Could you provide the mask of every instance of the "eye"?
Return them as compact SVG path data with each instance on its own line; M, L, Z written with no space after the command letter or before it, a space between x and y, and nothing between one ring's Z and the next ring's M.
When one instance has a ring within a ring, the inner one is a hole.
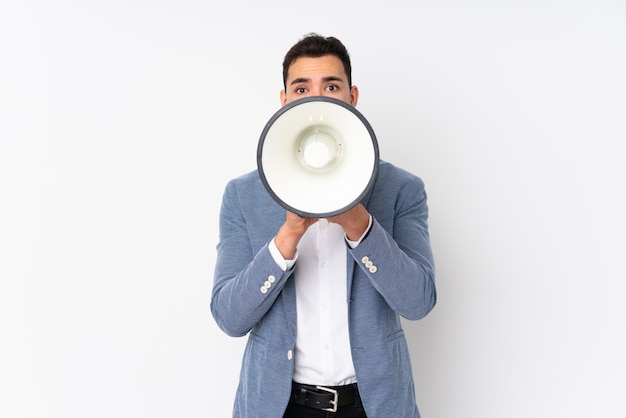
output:
M338 90L338 86L333 84L329 85L328 85L326 89L329 91L336 91Z
M298 87L294 89L297 94L304 94L306 91L307 90L303 87Z

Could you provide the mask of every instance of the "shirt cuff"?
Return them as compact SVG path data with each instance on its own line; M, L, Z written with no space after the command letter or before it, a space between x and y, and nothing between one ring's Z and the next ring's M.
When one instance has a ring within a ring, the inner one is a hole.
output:
M346 235L346 240L349 246L353 249L357 247L360 243L368 234L372 226L372 217L370 213L369 217L369 221L368 226L366 230L360 238L356 241L349 240Z
M280 252L277 247L273 238L268 245L268 250L269 248L270 253L277 264L283 271L291 270L295 264L298 254L297 250L292 260L285 260Z

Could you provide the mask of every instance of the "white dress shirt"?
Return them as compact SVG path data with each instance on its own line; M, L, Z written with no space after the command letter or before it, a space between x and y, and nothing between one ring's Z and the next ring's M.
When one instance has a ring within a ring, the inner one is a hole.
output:
M347 260L346 241L353 249L361 241L351 241L347 239L341 226L322 219L310 227L302 237L297 247L296 255L293 260L284 260L272 240L269 248L276 262L285 270L292 267L296 262L295 275L296 284L297 328L295 354L294 358L295 364L294 381L305 384L333 386L349 384L357 381L351 355L348 325L346 264ZM370 222L364 236L371 226L372 220L370 215Z

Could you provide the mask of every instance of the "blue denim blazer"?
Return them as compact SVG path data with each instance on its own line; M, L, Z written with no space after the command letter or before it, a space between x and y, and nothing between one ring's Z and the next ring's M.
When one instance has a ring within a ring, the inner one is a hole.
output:
M389 163L381 161L375 185L362 202L373 216L372 228L364 240L353 250L346 244L348 254L347 275L350 343L360 392L367 415L371 418L419 418L407 343L399 316L409 319L420 319L431 311L436 302L433 258L429 240L427 200L423 182L417 177ZM230 336L248 336L240 373L240 381L235 398L233 418L281 418L289 400L293 373L296 332L296 295L293 269L283 272L273 259L267 246L285 219L285 210L273 201L261 183L258 173L254 171L229 182L224 193L220 216L220 233L211 304L211 311L219 327Z

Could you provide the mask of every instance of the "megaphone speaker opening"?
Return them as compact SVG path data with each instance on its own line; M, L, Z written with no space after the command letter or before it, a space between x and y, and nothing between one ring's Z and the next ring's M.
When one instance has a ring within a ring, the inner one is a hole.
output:
M378 169L378 145L373 130L365 118L354 107L337 99L326 97L307 97L287 104L274 114L262 131L257 150L257 162L260 179L270 195L284 208L301 216L320 218L335 216L355 206L369 192L375 181Z
M325 126L312 126L302 132L297 141L297 156L298 160L303 167L314 172L323 172L331 170L337 163L340 159L342 154L342 144L337 135Z

